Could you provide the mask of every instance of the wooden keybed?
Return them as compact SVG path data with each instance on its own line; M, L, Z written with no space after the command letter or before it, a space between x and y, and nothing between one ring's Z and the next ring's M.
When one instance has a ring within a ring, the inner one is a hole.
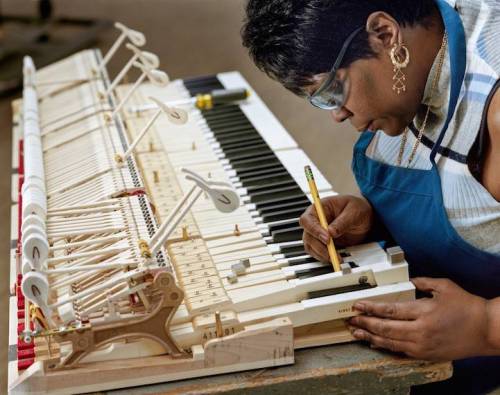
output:
M136 282L127 288L138 292L126 292L124 287L115 289L116 303L106 303L106 298L84 300L65 316L75 315L81 326L36 337L34 348L18 340L14 322L23 322L19 307L28 302L19 293L11 298L10 352L27 351L9 361L9 383L11 391L81 392L121 387L292 363L294 348L353 340L342 321L353 314L352 305L359 299L407 300L414 298L414 288L408 280L407 265L400 251L385 252L376 244L354 247L342 252L353 263L341 273L328 273L324 265L303 256L289 257L284 251L301 245L299 241L275 242L274 238L287 236L286 226L295 220L267 223L259 217L258 205L210 128L210 117L218 114L191 109L187 125L174 127L160 116L124 167L116 167L113 156L124 151L148 121L148 113L131 112L126 109L144 105L150 95L167 102L189 97L207 85L205 80L175 81L163 89L143 82L117 119L110 119L109 114L131 87L122 85L108 101L101 98L109 78L95 72L101 54L94 50L82 52L37 72L37 93L41 99L39 112L47 178L48 226L51 242L50 268L63 270L74 264L130 262L129 272L113 268L106 279L81 275L73 285L64 283L64 275L55 271L52 275L74 294L80 292L78 281L103 284L115 275L132 272L144 261L138 241L150 238L190 186L178 169L187 167L211 179L231 182L238 190L243 204L234 213L223 214L214 209L209 199L200 198L167 241L165 248L155 258L149 276L129 274ZM232 106L242 111L296 182L291 190L302 190L307 197L305 182L299 171L310 161L238 73L225 73L211 78L226 88L245 87L252 92L247 102ZM21 268L16 256L18 229L18 206L13 204L12 219L11 283L18 285ZM14 103L13 169L19 169L20 112L18 103ZM334 193L325 179L318 176L320 193L324 196ZM319 270L320 274L302 278L298 272ZM78 228L94 230L91 234L78 235ZM61 342L63 338L73 346L73 354ZM98 255L93 251L102 248L109 256ZM51 81L53 75L65 76L65 80ZM13 189L18 188L18 176L13 175ZM73 359L60 364L65 354ZM93 337L84 337L79 332L91 333ZM143 336L131 336L134 329ZM183 300L168 299L175 294ZM13 190L14 204L18 194ZM104 226L96 232L96 224Z

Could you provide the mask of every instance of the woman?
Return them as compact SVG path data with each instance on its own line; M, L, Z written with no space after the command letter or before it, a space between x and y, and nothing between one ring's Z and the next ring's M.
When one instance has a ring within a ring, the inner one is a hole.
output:
M455 393L481 393L500 384L500 247L500 88L500 51L494 37L500 30L500 2L493 0L309 0L250 0L247 6L247 18L242 34L244 43L258 67L294 93L307 98L314 106L331 111L335 122L349 120L358 131L363 132L354 149L353 170L363 197L339 196L322 199L330 225L327 232L319 225L314 208L310 207L301 218L306 250L320 260L328 260L326 244L331 236L338 244L349 245L365 241L392 238L404 249L412 277L416 288L429 296L413 302L392 304L361 301L355 306L362 314L350 320L352 335L375 346L430 360L456 360L454 378L441 386L455 383Z

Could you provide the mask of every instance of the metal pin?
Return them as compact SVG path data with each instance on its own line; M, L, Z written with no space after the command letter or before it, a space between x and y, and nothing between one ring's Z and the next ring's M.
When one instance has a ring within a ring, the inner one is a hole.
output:
M189 234L187 228L187 226L183 226L182 229L182 239L185 241L189 240Z
M234 232L233 232L235 236L240 236L241 234L238 224L235 224Z
M223 329L220 314L221 313L217 311L216 310L215 315L216 333L217 337L221 338L222 336L223 338Z

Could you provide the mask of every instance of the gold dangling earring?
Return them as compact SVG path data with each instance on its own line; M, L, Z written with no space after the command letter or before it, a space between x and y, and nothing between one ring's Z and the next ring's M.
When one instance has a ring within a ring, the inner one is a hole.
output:
M402 69L406 68L410 61L410 55L408 49L405 45L399 45L395 43L390 52L391 61L394 67L393 70L395 74L392 78L394 82L392 88L399 96L402 91L406 91L406 87L405 80L406 82L406 77ZM404 58L403 59L399 53L398 55L399 50L403 50L404 54Z

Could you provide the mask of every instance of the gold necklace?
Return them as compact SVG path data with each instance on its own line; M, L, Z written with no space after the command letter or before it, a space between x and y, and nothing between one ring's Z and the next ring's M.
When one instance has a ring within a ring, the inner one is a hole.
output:
M433 80L431 88L431 93L430 98L432 98L435 92L441 74L442 68L444 61L445 50L447 43L447 34L445 31L439 53L440 55L436 72L436 74ZM408 168L413 160L424 133L427 123L430 112L430 107L431 106L427 105L427 109L424 118L423 122L420 128L417 128L419 132L416 140L409 157L406 168ZM403 133L403 134L397 160L397 165L401 166L403 156L406 144L408 137L408 126Z

